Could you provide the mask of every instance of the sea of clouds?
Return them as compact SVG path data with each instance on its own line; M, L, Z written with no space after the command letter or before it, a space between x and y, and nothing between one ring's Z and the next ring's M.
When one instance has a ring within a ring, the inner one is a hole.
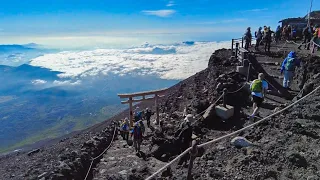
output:
M206 68L210 57L214 51L223 48L230 48L231 44L228 40L228 42L188 42L169 45L152 45L147 43L139 47L135 47L127 49L100 49L84 51L65 51L57 53L46 54L33 59L30 61L30 65L42 67L61 72L59 76L62 80L65 78L74 80L75 84L80 84L78 80L82 78L100 75L107 75L112 74L122 76L130 74L143 75L156 75L162 79L179 80L184 79ZM56 84L62 84L66 81L57 81ZM38 80L33 83L45 83Z

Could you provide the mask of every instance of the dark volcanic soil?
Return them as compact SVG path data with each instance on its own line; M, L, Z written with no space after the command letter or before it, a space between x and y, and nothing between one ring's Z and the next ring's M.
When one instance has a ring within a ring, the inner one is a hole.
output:
M320 103L319 92L313 95L284 113L240 134L259 146L238 149L230 145L230 139L224 140L204 149L195 160L193 171L193 179L320 179L320 152L319 148L320 118ZM173 139L173 135L181 121L184 108L188 106L188 111L194 115L204 111L221 95L223 88L227 88L229 92L239 89L246 80L246 77L234 72L237 60L230 59L231 51L227 50L219 50L212 55L208 64L208 68L170 88L165 97L160 101L161 119L164 123L163 133L155 135L154 131L148 130L148 136L144 141L142 149L146 157L136 157L125 143L117 138L112 147L102 158L94 162L92 175L91 173L88 179L143 179L147 177L160 167L175 157L179 152ZM88 129L54 141L52 145L41 148L31 153L25 152L5 156L0 158L0 179L83 179L90 164L91 158L101 153L109 144L113 136L114 126L111 122L128 116L128 110L111 119ZM238 129L253 122L248 122L246 118L251 106L248 92L244 90L227 95L227 103L235 107L235 117L227 121L223 121L214 115L210 120L199 121L194 124L193 133L200 138L200 143L205 142ZM303 57L304 63L303 67L296 71L300 73L295 77L294 89L298 92L290 92L298 96L294 100L298 99L320 85L319 75L320 67L320 57ZM282 107L290 102L278 96L268 95L269 100L265 101L261 113L263 117L272 113L274 109ZM187 168L175 165L171 167L172 173L162 175L168 175L167 179L185 179ZM263 67L271 75L279 77L279 83L282 80L278 72L278 66L266 63ZM256 59L260 62L266 61L275 62L281 62L282 58L268 58L261 56ZM153 102L139 104L139 108L153 107ZM254 79L255 71L249 79ZM127 157L121 160L121 156ZM130 157L130 161L125 159Z

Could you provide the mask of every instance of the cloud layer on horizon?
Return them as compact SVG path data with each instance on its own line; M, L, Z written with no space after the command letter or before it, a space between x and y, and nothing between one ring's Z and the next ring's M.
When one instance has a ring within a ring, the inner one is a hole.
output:
M167 45L159 45L155 46L147 44L141 47L128 49L100 49L89 51L72 52L68 51L52 54L47 54L31 60L30 65L48 68L54 71L63 72L57 76L61 78L72 78L76 80L80 78L102 75L115 74L120 76L124 76L128 74L147 75L156 75L163 79L173 79L177 80L184 79L206 68L210 56L215 50L223 48L230 48L230 42L222 42L218 43L214 42L197 42L192 45L183 44Z

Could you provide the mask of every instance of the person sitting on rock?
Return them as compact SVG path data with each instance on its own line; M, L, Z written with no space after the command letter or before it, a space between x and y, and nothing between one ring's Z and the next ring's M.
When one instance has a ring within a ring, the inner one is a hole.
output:
M281 66L281 74L284 74L283 87L289 90L290 90L290 86L294 76L295 69L298 65L299 68L301 62L296 58L296 53L293 51L292 51L288 54L287 58L285 58Z
M264 79L264 75L263 73L259 73L258 78L251 83L250 87L253 103L253 111L252 115L250 115L249 119L252 120L257 114L261 106L264 99L265 93L266 92L268 88L268 84Z
M134 127L132 131L131 130L131 135L133 142L135 150L136 153L140 153L140 148L142 141L143 136L142 129L139 122L136 122L134 125Z

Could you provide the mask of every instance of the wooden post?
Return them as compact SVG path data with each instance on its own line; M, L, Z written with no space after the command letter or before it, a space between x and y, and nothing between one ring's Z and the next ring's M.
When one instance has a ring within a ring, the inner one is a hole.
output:
M188 170L187 180L192 180L192 171L194 159L195 159L198 153L197 141L195 140L193 140L192 143L192 149L190 151L190 159L189 163Z
M247 77L247 82L249 82L249 77L250 73L251 63L249 63Z
M241 47L243 48L244 46L244 38L242 37Z
M223 90L223 107L227 108L226 107L226 98L227 90L225 87Z
M156 124L160 126L159 115L158 99L158 96L159 95L155 94L155 100L156 114Z
M234 42L234 39L232 39L232 47L231 45L232 55L233 55Z
M129 111L130 116L129 114L130 120L130 127L133 127L133 111L132 107L133 109L132 104L132 97L129 97L129 109L130 113Z
M238 56L239 46L239 42L236 43L235 57L237 60Z

